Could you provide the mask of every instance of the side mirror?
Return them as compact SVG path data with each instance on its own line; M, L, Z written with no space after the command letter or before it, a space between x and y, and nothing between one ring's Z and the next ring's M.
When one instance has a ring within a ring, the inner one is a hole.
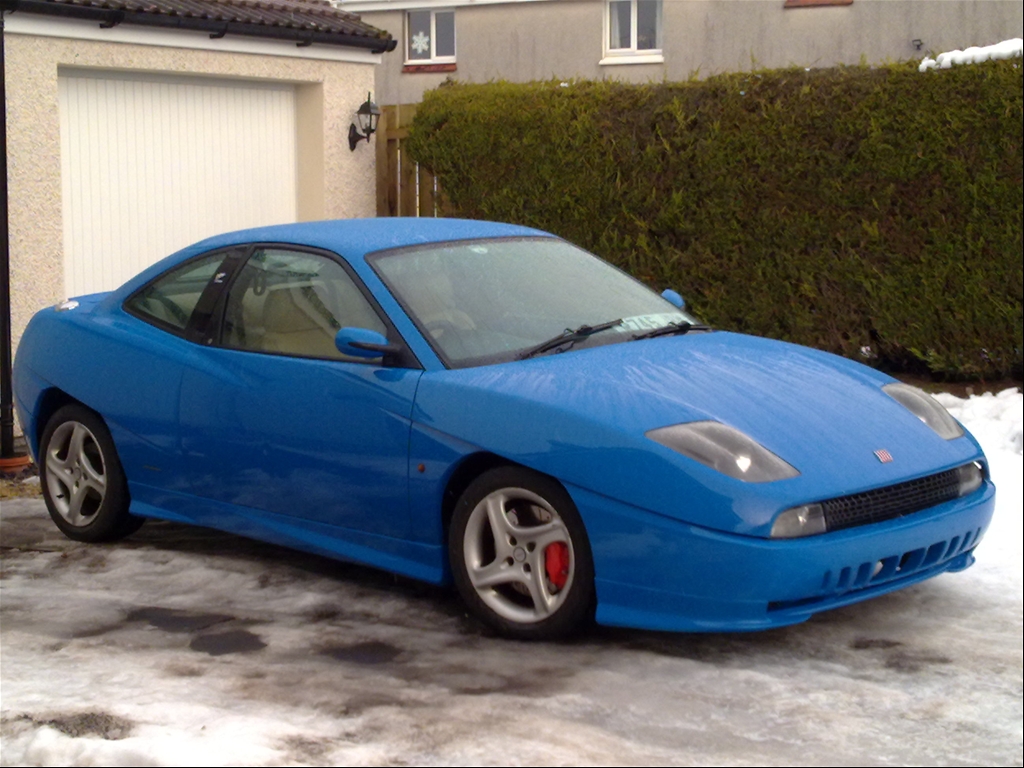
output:
M364 328L346 327L339 330L335 337L335 345L340 352L348 356L370 359L380 357L386 354L393 354L402 351L399 346L389 344L386 338L379 332Z
M685 309L685 302L683 298L679 293L672 289L667 289L661 293L662 297L681 310Z

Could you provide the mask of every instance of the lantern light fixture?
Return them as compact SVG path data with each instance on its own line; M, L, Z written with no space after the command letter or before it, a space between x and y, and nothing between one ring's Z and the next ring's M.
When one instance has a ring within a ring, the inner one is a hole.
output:
M379 108L371 99L371 94L368 92L367 99L357 110L356 115L358 126L354 123L350 125L349 136L350 150L354 151L358 142L364 138L369 144L370 138L377 128L381 112Z

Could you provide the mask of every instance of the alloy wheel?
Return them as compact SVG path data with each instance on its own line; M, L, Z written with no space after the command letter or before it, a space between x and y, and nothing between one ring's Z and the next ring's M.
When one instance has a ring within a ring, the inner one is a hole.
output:
M46 447L45 464L46 483L54 506L62 518L72 526L84 526L91 523L100 509L107 492L106 466L101 448L94 434L82 423L75 421L66 421L54 431Z
M572 539L565 524L550 503L537 494L522 488L501 488L486 495L474 508L467 523L463 543L463 553L469 581L482 601L500 617L515 623L534 623L542 621L558 610L571 592L575 561Z

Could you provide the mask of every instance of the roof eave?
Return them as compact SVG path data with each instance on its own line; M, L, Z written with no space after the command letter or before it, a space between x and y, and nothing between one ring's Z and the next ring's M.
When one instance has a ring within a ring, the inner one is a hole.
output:
M102 27L112 27L123 23L144 26L209 32L212 39L228 34L269 39L294 41L300 46L319 44L366 49L373 53L380 54L394 50L398 42L390 37L380 38L287 27L218 20L187 16L177 16L47 2L43 0L0 0L0 11L16 11L99 22Z

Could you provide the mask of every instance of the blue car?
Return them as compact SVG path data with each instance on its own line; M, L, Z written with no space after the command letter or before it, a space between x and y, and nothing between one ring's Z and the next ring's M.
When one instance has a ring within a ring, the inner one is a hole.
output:
M708 328L686 312L677 293L657 294L607 263L551 234L506 224L439 219L369 219L276 226L215 236L170 256L111 293L78 297L37 313L20 341L14 373L16 408L41 474L45 502L56 525L71 539L96 543L130 535L149 517L207 526L456 588L471 611L507 637L548 638L564 635L592 618L602 624L675 631L756 630L798 623L815 614L967 567L993 513L995 491L979 443L930 396L872 369L813 349Z

